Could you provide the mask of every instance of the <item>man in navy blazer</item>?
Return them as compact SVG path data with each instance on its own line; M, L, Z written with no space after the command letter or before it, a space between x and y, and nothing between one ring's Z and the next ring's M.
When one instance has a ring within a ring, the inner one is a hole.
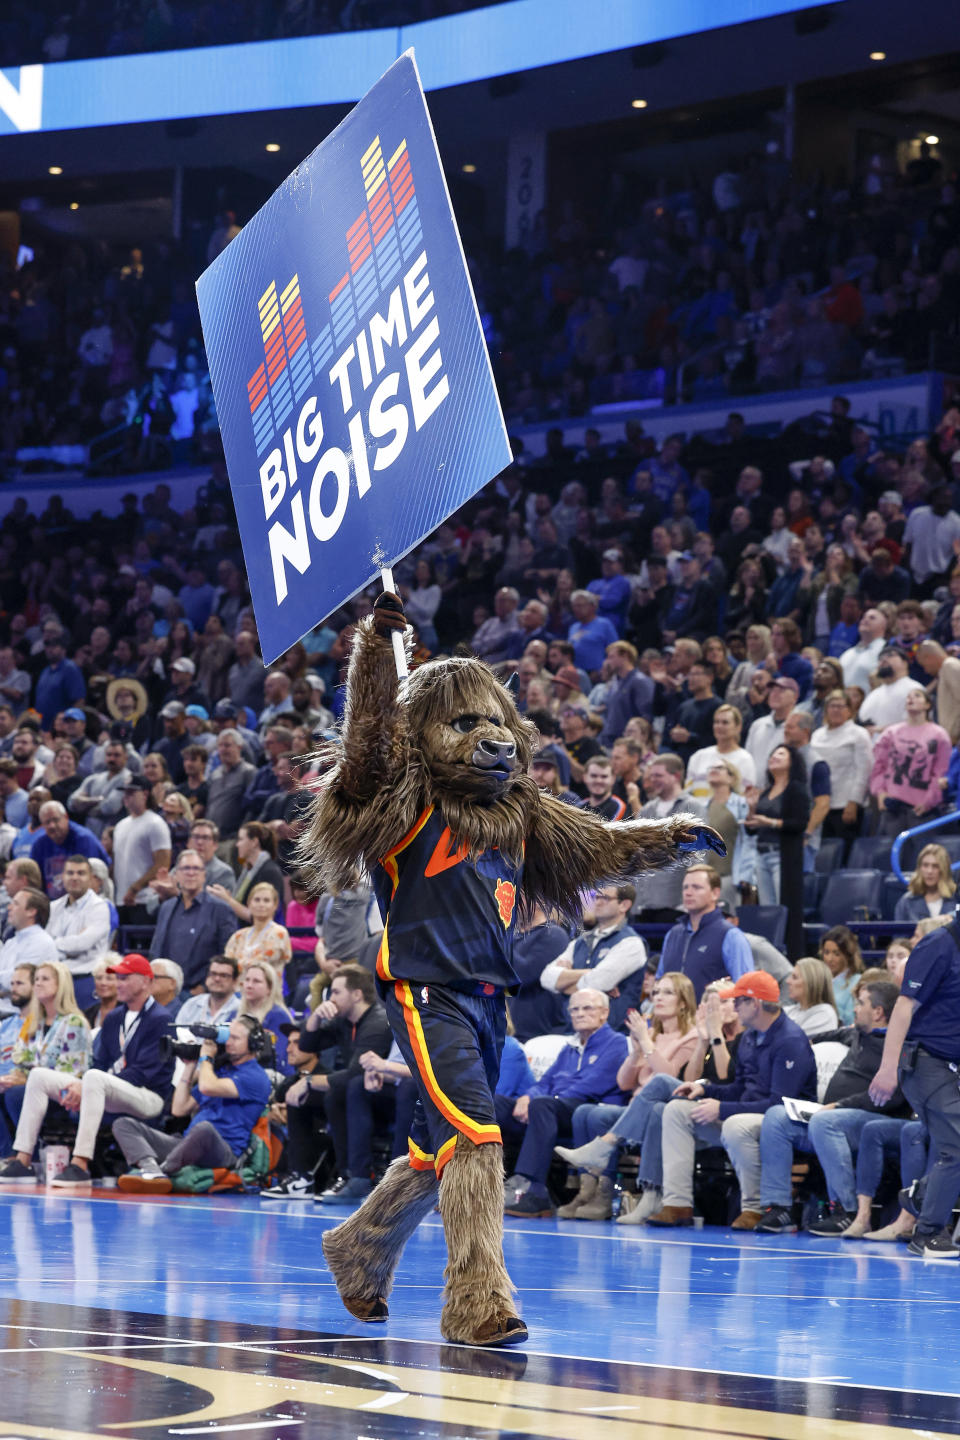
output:
M151 959L163 957L173 959L184 971L184 990L194 994L202 992L210 958L223 953L228 939L238 927L234 913L228 905L209 894L205 888L205 865L198 852L188 849L181 853L174 871L179 894L161 904L149 954Z
M78 1113L78 1128L71 1161L54 1182L63 1189L91 1185L90 1164L104 1111L150 1119L160 1116L172 1082L174 1057L161 1051L160 1040L167 1033L172 1017L151 997L152 971L149 961L141 954L129 953L108 970L116 975L119 1004L107 1015L95 1042L92 1066L79 1078L37 1066L28 1081L17 1138L20 1143L15 1157L4 1166L4 1180L16 1183L36 1183L30 1162L51 1097L59 1100L64 1109Z

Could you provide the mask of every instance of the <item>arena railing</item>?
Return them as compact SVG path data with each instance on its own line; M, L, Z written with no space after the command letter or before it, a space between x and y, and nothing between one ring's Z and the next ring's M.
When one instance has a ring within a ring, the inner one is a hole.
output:
M899 859L903 845L909 840L921 835L934 832L950 825L955 825L960 819L960 810L954 810L949 813L912 827L900 833L894 841L891 850L891 869L904 886L908 883ZM951 863L954 874L960 869L960 860Z

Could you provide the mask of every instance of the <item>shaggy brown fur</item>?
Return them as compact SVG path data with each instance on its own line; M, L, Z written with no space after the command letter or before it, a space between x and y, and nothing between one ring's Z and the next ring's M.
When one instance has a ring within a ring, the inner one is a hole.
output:
M444 1276L446 1287L440 1330L445 1339L476 1346L520 1343L527 1338L526 1328L516 1314L512 1285L504 1263L502 1248L503 1218L503 1177L502 1146L491 1144L476 1146L461 1133L453 1155L444 1170L440 1188L440 1207L447 1242L448 1262Z
M405 1156L394 1161L361 1208L341 1225L325 1233L321 1241L324 1254L336 1282L342 1303L352 1316L366 1322L384 1321L388 1315L386 1301L392 1289L394 1272L404 1245L422 1220L435 1207L438 1189L434 1172L413 1169Z
M533 728L517 711L511 696L484 663L468 657L431 662L414 671L400 694L390 642L379 637L372 616L358 622L348 674L342 745L316 799L309 828L300 843L300 863L321 890L345 889L360 857L369 869L409 830L427 805L436 804L452 834L475 856L495 846L513 863L525 860L519 906L527 914L535 904L578 920L581 890L677 863L677 843L694 822L694 817L675 816L663 821L635 820L610 824L542 793L526 773L536 740ZM469 762L479 739L514 742L516 749L512 775L499 790ZM451 722L466 713L486 717L468 734L457 733Z

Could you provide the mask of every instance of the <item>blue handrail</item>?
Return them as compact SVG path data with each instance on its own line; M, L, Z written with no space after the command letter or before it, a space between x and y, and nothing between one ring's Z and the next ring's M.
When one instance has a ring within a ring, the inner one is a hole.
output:
M901 867L899 857L901 849L905 841L919 835L942 828L947 825L960 821L960 809L920 824L900 833L893 842L891 853L891 868L902 884L908 883ZM952 863L952 871L957 872L960 868L960 861Z

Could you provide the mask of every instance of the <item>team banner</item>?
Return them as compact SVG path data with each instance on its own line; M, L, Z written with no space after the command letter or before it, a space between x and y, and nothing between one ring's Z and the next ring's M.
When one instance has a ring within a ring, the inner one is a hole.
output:
M327 139L298 167L199 279L197 290L210 373L264 659L267 664L411 549L509 463L511 456L480 321L416 65L410 52L400 57Z

